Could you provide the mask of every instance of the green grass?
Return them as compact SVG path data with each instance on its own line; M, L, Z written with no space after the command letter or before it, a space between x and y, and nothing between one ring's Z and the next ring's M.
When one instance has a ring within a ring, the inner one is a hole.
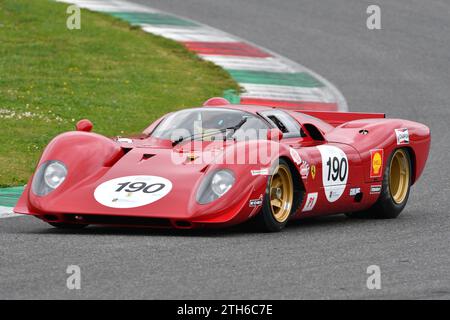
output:
M94 131L109 136L132 134L140 132L162 114L185 107L198 106L209 97L221 95L224 89L238 89L237 85L226 72L212 64L202 61L179 44L144 32L110 16L81 10L81 30L70 30L66 29L67 5L46 0L0 0L0 186L12 186L26 183L45 145L57 134L74 129L74 125L79 119L88 118L94 122Z

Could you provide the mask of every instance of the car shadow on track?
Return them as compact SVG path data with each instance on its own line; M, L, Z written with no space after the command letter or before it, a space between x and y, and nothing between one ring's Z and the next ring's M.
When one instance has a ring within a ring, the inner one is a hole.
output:
M249 222L244 224L232 227L217 229L166 229L130 227L94 226L88 226L87 228L74 230L66 229L59 229L51 227L41 230L33 232L39 234L51 234L92 235L113 235L146 236L190 237L220 237L251 236L265 234L271 234L256 230ZM356 225L374 223L372 219L349 219L342 215L332 215L323 217L307 218L291 221L282 233L313 231L318 231L324 228L328 229L333 227L340 228L338 227L352 228Z

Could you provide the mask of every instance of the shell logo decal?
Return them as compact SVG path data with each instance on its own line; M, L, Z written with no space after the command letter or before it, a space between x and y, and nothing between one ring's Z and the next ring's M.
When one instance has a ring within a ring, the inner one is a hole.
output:
M382 175L383 154L383 149L375 149L377 150L372 150L370 151L371 155L371 162L370 177L373 178L380 178Z

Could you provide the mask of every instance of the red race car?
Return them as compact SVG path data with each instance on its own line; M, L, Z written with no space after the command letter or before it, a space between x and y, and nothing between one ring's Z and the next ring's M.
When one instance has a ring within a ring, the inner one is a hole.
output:
M231 105L223 98L211 98L203 107L182 110L168 114L154 122L139 137L121 138L108 138L92 132L92 124L87 120L81 120L77 125L77 131L63 133L52 140L43 153L35 172L14 210L17 213L32 215L58 228L79 228L92 224L130 226L188 228L236 225L247 220L266 231L280 231L290 219L342 213L352 216L368 216L382 218L395 218L404 209L412 186L423 172L430 148L430 129L420 123L397 119L385 119L385 114L300 111L249 105Z

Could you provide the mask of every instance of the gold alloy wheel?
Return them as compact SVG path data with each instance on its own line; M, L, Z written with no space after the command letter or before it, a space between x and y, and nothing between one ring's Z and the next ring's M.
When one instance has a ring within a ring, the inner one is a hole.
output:
M390 172L389 183L390 193L393 200L396 204L401 204L405 199L407 195L409 187L410 175L410 170L409 161L405 151L401 149L395 150L395 152L391 160L390 167Z
M288 218L290 214L292 208L293 198L293 184L291 172L287 166L282 164L277 167L274 173L271 178L270 185L270 206L272 214L276 221L280 223L285 222Z

